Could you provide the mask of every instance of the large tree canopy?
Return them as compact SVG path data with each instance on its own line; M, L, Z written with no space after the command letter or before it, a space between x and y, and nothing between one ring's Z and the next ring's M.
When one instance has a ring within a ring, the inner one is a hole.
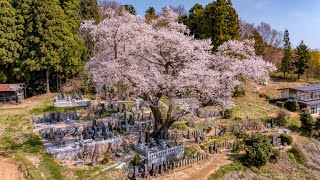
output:
M87 67L90 72L98 90L105 84L115 87L119 81L131 87L136 94L146 100L149 104L155 118L155 126L154 133L163 138L171 124L193 109L199 106L202 97L210 97L213 103L227 107L232 106L232 95L235 86L241 83L238 79L245 78L250 78L257 82L266 83L270 72L275 69L273 65L265 62L260 56L256 56L254 51L253 42L249 41L240 42L236 41L230 41L221 46L215 55L211 54L212 45L210 40L197 40L192 36L186 35L188 31L185 25L178 23L179 16L168 8L164 8L160 16L154 20L150 24L146 23L144 18L130 14L124 11L120 12L116 12L111 9L106 10L107 18L97 25L92 21L87 21L83 23L82 28L89 30L95 42L94 55L87 64ZM171 102L168 106L166 117L161 117L160 106L160 98L165 97ZM179 105L180 111L174 111L174 105Z

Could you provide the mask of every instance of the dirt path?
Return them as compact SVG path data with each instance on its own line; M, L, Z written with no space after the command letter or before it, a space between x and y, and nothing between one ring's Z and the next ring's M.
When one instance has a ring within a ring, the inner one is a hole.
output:
M9 159L0 157L0 180L21 180L25 179L22 173L18 170L18 166L15 164Z
M224 154L220 154L216 155L212 155L207 162L196 165L192 166L194 167L189 168L176 172L163 176L161 176L154 179L158 180L207 180L210 175L216 171L222 166L223 166L232 162L233 161L228 160L228 157Z

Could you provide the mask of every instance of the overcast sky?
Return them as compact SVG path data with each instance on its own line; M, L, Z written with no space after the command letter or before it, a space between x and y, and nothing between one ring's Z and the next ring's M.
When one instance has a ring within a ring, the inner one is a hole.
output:
M263 21L269 23L274 28L283 31L286 27L289 31L291 40L293 46L298 45L301 40L304 40L307 45L311 48L315 48L320 49L320 0L232 0L233 4L241 19L247 22L257 24ZM187 11L196 3L199 3L205 5L213 1L211 0L115 0L123 4L130 4L134 6L138 15L144 15L147 8L151 6L155 8L158 13L163 6L174 6L183 5Z

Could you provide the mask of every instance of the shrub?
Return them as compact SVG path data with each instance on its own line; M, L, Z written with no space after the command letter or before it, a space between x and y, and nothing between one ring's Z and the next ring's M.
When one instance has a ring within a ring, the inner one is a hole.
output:
M305 110L300 114L301 128L301 129L305 131L306 132L311 132L313 128L314 124L313 118L312 118L310 113L306 110Z
M276 105L280 108L284 108L284 102L279 101L275 103L277 104Z
M259 97L261 98L270 99L272 98L267 94L263 93L259 93Z
M291 145L293 143L293 139L292 136L285 134L281 134L280 136L282 143L287 143L287 145Z
M232 118L233 114L231 109L226 109L226 110L222 112L222 116L224 119L228 119Z
M273 163L277 163L279 161L280 157L280 151L276 149L273 149L272 151L272 155L270 157L270 162Z
M268 138L260 133L256 133L248 136L244 138L245 149L246 153L243 160L244 160L244 164L248 165L249 166L253 166L260 167L264 165L269 161L272 154L272 146Z
M277 116L274 120L275 123L279 126L286 126L287 124L287 120L290 116L290 114L283 110L279 110L277 113Z
M301 149L301 148L296 145L292 147L293 148L289 150L288 153L289 157L292 158L292 159L295 163L304 164L306 161L307 160L305 155Z
M108 151L107 150L104 154L104 156L101 162L102 164L106 164L109 163L111 156L110 152Z
M285 108L290 111L295 112L299 111L299 105L297 101L298 100L289 100L285 102L284 105Z
M141 158L138 154L136 154L133 159L133 165L136 166L140 164Z
M318 131L320 130L320 118L317 118L317 121L315 123L314 128L317 132Z
M237 142L236 147L235 145L231 151L233 153L234 153L238 154L240 151L240 146Z
M246 92L244 88L238 85L235 87L235 89L233 95L233 97L241 97L245 96Z
M242 139L246 137L247 136L249 135L245 132L247 131L241 130L237 130L239 131L235 131L234 134L237 138Z

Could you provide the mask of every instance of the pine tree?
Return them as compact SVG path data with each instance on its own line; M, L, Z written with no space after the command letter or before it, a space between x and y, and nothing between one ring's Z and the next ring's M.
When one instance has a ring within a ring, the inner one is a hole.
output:
M290 41L289 34L288 30L286 28L284 35L284 41L283 39L284 45L284 54L282 60L280 69L283 73L284 74L284 78L286 78L286 73L289 73L291 71L292 67L292 58L291 45Z
M255 41L254 47L255 49L256 55L258 55L262 56L264 53L264 42L262 37L259 32L255 29L254 29L252 33L253 35L253 37Z
M209 22L208 23L210 26L210 33L213 45L213 51L216 51L220 45L227 41L231 39L238 39L240 36L240 23L237 12L236 11L232 6L232 4L231 0L218 0L215 2L213 2L207 5L205 9L207 18Z
M136 15L136 11L133 5L122 5L123 8L130 13L134 15Z
M155 7L149 7L146 11L145 16L147 24L148 23L149 23L154 19L156 18L156 12L154 8Z
M190 9L189 14L189 18L186 24L188 24L187 25L191 32L195 37L196 38L203 39L212 37L210 35L210 29L208 25L208 23L205 16L205 10L202 5L201 5L197 3Z
M0 76L0 80L1 82L5 82L7 81L9 76L13 79L13 69L15 64L18 64L18 61L20 57L21 48L21 44L19 43L19 39L21 35L22 31L21 30L21 26L19 26L19 22L17 18L16 11L12 6L9 1L5 0L0 0L0 69L1 71Z
M57 72L63 72L67 69L73 66L76 70L77 65L81 62L79 52L77 47L78 43L75 39L72 33L72 28L68 22L68 18L65 14L63 10L59 5L59 0L53 0L48 1L44 0L26 1L26 3L29 7L28 11L23 11L25 6L21 6L21 10L22 16L25 16L25 26L26 28L24 36L24 68L30 72L44 72L46 79L46 91L50 92L50 85L49 81L50 77L50 73Z
M309 50L307 46L307 44L306 46L302 40L298 47L297 45L296 52L297 58L293 63L295 70L295 74L299 75L298 76L298 79L300 79L300 76L304 74L306 69L308 69L309 68L308 63L309 62L311 57L310 56Z
M99 22L100 18L98 5L97 0L80 0L80 13L82 17L82 19L88 20L93 19L97 22Z

